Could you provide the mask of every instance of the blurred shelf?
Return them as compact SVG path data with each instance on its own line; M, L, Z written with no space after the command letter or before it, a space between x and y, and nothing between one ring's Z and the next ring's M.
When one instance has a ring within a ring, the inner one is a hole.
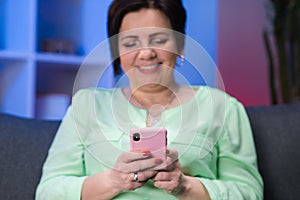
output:
M15 51L2 50L2 52L0 49L0 60L6 60L11 61L18 60L16 61L21 60L26 60L31 56L28 53Z
M80 56L67 54L49 53L39 53L37 54L36 55L36 61L41 62L53 63L66 64L81 65L84 60L85 57L84 56Z
M93 58L86 61L85 56L89 54L98 44L106 38L106 30L98 24L105 24L107 7L112 0L90 0L86 1L76 0L23 0L19 1L7 0L0 0L0 112L5 112L20 116L33 118L40 117L37 113L43 113L43 117L47 118L47 114L45 106L36 106L41 95L56 94L71 96L76 75L80 67L83 63L92 67L85 71L90 72L89 77L96 74L94 68L98 69L104 65L103 62L108 56L102 51ZM47 53L49 52L63 52L61 53ZM40 109L45 109L45 113Z

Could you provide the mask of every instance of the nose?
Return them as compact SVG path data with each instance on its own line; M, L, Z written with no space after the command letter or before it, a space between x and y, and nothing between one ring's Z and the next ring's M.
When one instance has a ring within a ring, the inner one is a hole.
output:
M150 60L156 56L155 50L151 48L150 48L146 47L148 48L143 48L139 50L139 58L143 60Z

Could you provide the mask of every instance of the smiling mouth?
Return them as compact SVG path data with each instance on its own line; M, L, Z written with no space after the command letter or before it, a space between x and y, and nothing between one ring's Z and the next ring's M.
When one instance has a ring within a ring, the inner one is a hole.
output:
M157 63L156 65L142 66L138 67L142 70L150 70L154 69L159 66Z
M143 66L139 66L138 68L141 72L146 73L153 73L157 71L161 65L161 63L158 63L158 64Z

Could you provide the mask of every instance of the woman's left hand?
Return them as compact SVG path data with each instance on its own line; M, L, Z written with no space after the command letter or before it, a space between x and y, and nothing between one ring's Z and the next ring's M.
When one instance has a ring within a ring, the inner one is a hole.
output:
M162 168L158 169L158 173L156 175L153 179L154 183L154 186L163 189L168 193L176 195L184 191L183 182L185 177L182 171L180 163L178 159L178 152L175 150L169 150L171 149L167 150L167 158L164 164L162 164Z

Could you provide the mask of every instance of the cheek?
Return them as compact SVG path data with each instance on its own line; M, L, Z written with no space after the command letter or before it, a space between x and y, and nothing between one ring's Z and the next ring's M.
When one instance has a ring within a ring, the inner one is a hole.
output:
M130 70L130 69L134 67L134 62L136 55L136 53L134 52L130 52L132 53L126 53L121 55L120 58L120 62L124 71L126 72Z
M166 64L170 67L174 67L176 63L177 55L171 52L163 51L161 51L159 52L162 58L167 62Z

